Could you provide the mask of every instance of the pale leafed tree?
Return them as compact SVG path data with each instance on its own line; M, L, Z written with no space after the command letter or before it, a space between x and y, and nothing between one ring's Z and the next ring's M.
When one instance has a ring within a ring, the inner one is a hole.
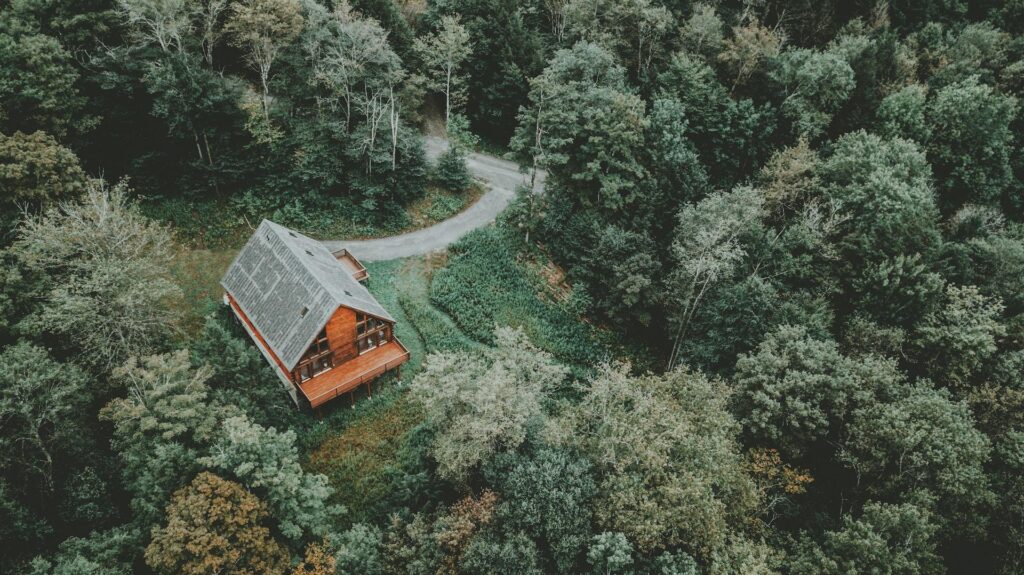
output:
M297 38L302 29L304 21L299 0L243 0L233 5L226 29L233 44L247 52L247 58L260 77L263 97L262 101L264 116L269 118L269 107L270 103L269 84L271 68L281 51Z
M400 59L390 47L387 33L375 20L360 17L349 9L348 4L343 2L336 7L333 13L309 11L309 27L303 35L303 46L313 70L312 82L327 93L321 100L331 112L340 104L343 110L345 126L351 132L355 132L360 145L360 151L366 159L366 172L372 172L373 151L380 138L390 136L392 167L397 163L397 150L401 113L400 87L406 78ZM363 124L356 122L361 116Z
M670 279L670 287L675 305L670 318L675 328L675 336L668 366L671 370L678 362L679 349L689 324L709 289L718 282L731 276L747 253L741 242L742 235L760 227L764 211L764 198L760 190L748 187L740 187L728 193L716 193L696 204L684 208L681 213L672 250L677 266Z
M192 0L195 4L194 9L198 17L198 27L203 49L203 55L207 65L212 66L214 61L214 50L223 35L223 19L229 4L229 0Z
M543 4L549 20L552 35L555 39L557 44L561 45L565 34L566 20L566 7L570 0L544 0Z
M143 44L155 43L165 52L180 52L184 50L184 39L192 32L192 0L118 0L120 12L131 27L139 42Z
M681 368L662 376L631 377L626 365L604 366L583 391L583 399L549 427L549 440L580 450L596 467L599 488L593 507L598 530L623 532L644 554L669 549L681 549L694 556L709 559L726 549L730 538L758 511L756 488L746 473L737 437L740 428L727 409L730 393L724 383Z
M542 403L548 392L562 383L568 374L568 370L555 362L549 354L534 347L521 330L500 327L496 332L496 348L479 354L469 352L432 354L426 359L423 371L415 379L412 386L413 395L423 407L436 432L431 451L439 466L438 472L448 479L465 480L470 471L500 452L515 450L526 441L530 424L539 422L543 414Z
M729 69L734 78L732 91L747 81L758 69L765 62L779 56L786 37L779 28L772 29L765 26L755 19L746 25L734 27L732 31L732 36L725 40L723 49L718 56L718 60Z
M172 237L167 228L143 216L136 205L129 200L127 187L123 183L109 189L100 184L93 184L80 200L63 204L23 223L13 249L18 261L45 277L46 286L38 312L26 320L26 329L62 335L80 352L80 361L103 367L110 367L130 357L147 354L157 349L176 329L178 317L172 310L182 292L169 276L172 253Z
M710 60L721 50L724 38L723 22L716 12L713 6L706 4L699 4L694 6L692 15L682 24L680 32L682 41L687 50L695 54L701 55Z
M442 19L440 28L436 32L416 41L416 49L425 63L433 77L433 87L445 95L445 119L447 127L453 108L457 109L464 103L466 86L464 75L459 74L459 70L472 51L469 33L462 25L457 16L446 16Z

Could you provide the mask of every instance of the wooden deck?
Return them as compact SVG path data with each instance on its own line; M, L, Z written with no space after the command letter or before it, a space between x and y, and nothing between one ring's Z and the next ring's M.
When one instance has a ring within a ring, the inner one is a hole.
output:
M358 281L363 281L369 278L368 272L361 262L360 262L346 250L344 249L333 253L335 257L352 277Z
M314 409L373 380L386 372L399 366L408 360L410 356L409 351L395 338L386 344L335 367L303 383L299 388Z

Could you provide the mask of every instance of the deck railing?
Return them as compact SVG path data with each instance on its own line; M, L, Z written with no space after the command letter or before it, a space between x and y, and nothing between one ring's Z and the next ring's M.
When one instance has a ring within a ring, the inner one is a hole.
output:
M311 404L316 404L318 405L337 398L341 394L350 392L367 382L408 361L411 355L407 348L396 338L392 340L399 345L404 351L402 355L386 362L381 366L372 367L349 379L333 389L320 394L314 397L308 398ZM328 399L322 402L318 400L329 395Z

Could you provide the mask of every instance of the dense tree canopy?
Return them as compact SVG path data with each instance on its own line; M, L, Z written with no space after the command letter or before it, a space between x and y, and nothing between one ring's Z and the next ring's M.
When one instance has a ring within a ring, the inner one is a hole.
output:
M126 575L130 573L402 574L571 573L690 575L774 574L1009 575L1024 571L1024 128L1024 1L658 0L9 0L0 8L0 575ZM292 402L266 358L222 302L219 278L250 230L265 218L331 241L389 236L453 217L493 184L502 189L480 201L486 209L516 192L506 212L443 252L371 264L367 287L398 320L393 333L411 353L402 370L368 382L315 412ZM522 178L488 175L505 167L476 153L517 161Z

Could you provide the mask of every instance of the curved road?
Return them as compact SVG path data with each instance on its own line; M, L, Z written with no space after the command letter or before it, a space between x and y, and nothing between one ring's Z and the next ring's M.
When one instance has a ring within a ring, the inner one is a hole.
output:
M470 153L467 158L467 166L472 175L482 181L489 190L467 209L449 219L426 228L395 236L368 240L330 240L322 242L333 252L344 248L350 250L358 259L367 261L388 260L423 254L444 248L469 232L493 222L498 214L503 211L514 197L516 186L529 183L528 174L521 173L517 164L509 161L477 153ZM446 148L447 142L439 138L429 137L425 140L427 156L434 161ZM542 191L544 174L539 172L534 193Z

